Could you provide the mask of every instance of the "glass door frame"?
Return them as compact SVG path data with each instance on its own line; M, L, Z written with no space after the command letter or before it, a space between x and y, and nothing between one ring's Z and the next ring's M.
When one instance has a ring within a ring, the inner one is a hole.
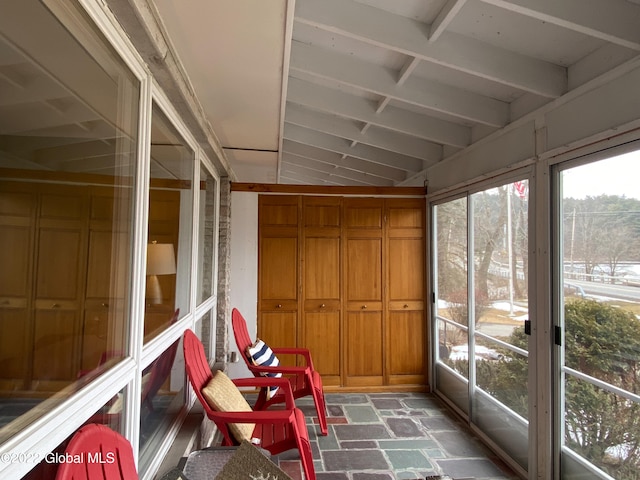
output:
M530 165L496 177L430 197L427 195L427 212L430 231L430 253L428 257L430 275L428 288L431 293L430 320L431 347L430 390L441 398L469 423L470 428L497 452L516 471L523 477L534 475L536 470L537 442L537 388L536 349L537 341L535 323L536 302L534 282L535 274L539 269L533 247L537 231L535 227L536 207L533 194L529 196L528 215L528 254L529 270L527 279L529 303L529 317L532 327L528 343L528 382L529 386L528 453L528 472L513 459L473 422L474 411L475 379L474 369L470 367L467 382L468 396L466 410L448 398L436 386L438 362L438 331L437 298L438 276L436 215L433 210L435 206L463 198L467 199L466 210L467 271L466 275L467 279L468 319L473 319L474 295L474 232L473 195L489 189L523 180L528 180L530 192L535 190L536 170ZM468 321L468 359L475 358L475 321Z
M565 334L564 319L564 279L563 264L564 260L562 211L563 193L561 175L563 171L609 159L624 154L640 150L640 140L632 140L625 143L614 145L599 144L580 151L559 155L550 160L548 169L550 180L550 195L552 230L550 245L553 252L552 257L551 276L555 281L552 287L551 297L552 301L552 374L553 408L551 418L552 422L551 429L553 437L552 468L554 480L562 480L562 455L565 450L570 459L594 477L606 480L613 480L613 478L599 470L596 466L572 451L563 449L565 432L564 417L565 406L564 357ZM554 341L554 337L559 337L559 341Z

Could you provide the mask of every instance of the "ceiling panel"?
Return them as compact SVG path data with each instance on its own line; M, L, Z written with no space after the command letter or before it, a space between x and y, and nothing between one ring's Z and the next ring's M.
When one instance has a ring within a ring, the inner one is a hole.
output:
M326 0L286 0L267 2L256 0L196 1L197 6L188 10L174 0L155 0L169 36L239 180L259 178L282 183L401 185L426 168L449 157L477 141L640 54L640 6L637 0ZM241 151L261 151L271 153L269 162L241 162Z

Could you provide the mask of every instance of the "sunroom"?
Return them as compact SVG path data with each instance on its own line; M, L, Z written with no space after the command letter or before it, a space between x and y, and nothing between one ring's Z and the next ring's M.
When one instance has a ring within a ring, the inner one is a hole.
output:
M243 312L252 334L273 345L310 348L328 395L390 399L427 395L441 404L519 478L634 478L640 466L640 340L637 327L640 303L640 4L635 0L406 0L239 0L178 2L170 0L11 0L0 3L0 475L4 478L54 478L57 464L44 460L85 423L102 423L123 434L132 445L141 479L156 478L179 431L198 406L185 378L181 339L188 328L198 333L211 363L234 379L250 375L236 346L230 322L233 307ZM342 469L348 479L369 471Z

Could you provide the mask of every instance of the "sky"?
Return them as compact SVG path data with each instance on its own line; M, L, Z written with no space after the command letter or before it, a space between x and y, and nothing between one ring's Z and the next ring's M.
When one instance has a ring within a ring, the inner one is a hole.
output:
M628 198L640 199L640 150L635 151L590 164L577 167L563 171L563 197L568 198L584 198L588 196L596 196L604 194L613 195L624 195Z

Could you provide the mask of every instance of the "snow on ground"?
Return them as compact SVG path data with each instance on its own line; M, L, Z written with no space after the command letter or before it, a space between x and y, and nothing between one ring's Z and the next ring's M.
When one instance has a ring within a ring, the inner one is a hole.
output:
M494 302L491 304L492 308L499 310L507 311L507 312L511 311L510 303L506 301L497 301L499 302ZM528 308L526 307L520 306L514 303L513 306L513 311L516 312L527 312L528 314Z

